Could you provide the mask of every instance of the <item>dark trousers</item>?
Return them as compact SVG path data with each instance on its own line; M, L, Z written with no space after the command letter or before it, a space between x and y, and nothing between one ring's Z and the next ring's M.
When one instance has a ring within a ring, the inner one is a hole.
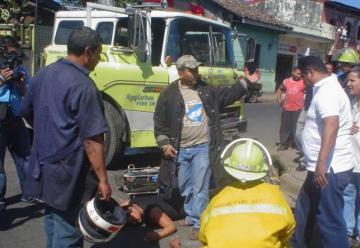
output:
M334 174L332 170L327 175L328 185L323 188L318 188L315 183L314 172L308 171L306 179L298 196L295 209L295 214L296 226L294 234L291 240L291 247L298 248L313 247L330 248L328 247L345 248L349 247L347 235L346 225L343 216L344 203L343 196L343 191L350 182L352 172L351 170Z
M297 123L301 110L297 111L287 111L283 109L281 115L280 137L280 144L287 146L290 144L291 145L295 145L296 139L295 140L296 131L296 127Z
M22 192L24 190L23 185L25 177L26 172L26 168L28 164L28 158L30 154L30 142L28 132L23 121L20 117L13 117L5 122L0 123L0 204L3 204L5 200L6 184L6 176L4 167L5 165L4 163L6 148L8 148L14 160L17 171L18 177Z

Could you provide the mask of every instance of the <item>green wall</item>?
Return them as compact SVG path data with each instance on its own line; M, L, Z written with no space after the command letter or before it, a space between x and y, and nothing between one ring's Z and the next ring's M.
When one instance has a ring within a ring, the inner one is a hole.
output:
M259 82L263 84L263 91L274 91L275 85L275 76L278 41L279 31L243 24L239 24L237 27L238 32L250 35L252 37L256 39L256 44L260 44L260 52L259 67L261 74L261 81ZM243 68L243 54L239 44L236 41L234 44L235 54L235 58L237 62L239 68Z

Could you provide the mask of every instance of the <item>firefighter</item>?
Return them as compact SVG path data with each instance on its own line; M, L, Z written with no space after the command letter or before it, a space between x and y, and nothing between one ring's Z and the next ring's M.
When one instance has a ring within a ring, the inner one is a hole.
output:
M238 139L246 142L231 143L224 149L229 151L221 156L224 157L228 156L223 163L224 169L234 178L238 180L227 186L214 197L201 217L199 239L204 247L225 247L229 248L246 247L288 247L288 242L293 232L295 225L295 221L290 208L284 196L278 186L263 182L261 179L267 176L271 162L271 158L265 147L260 143L251 139ZM265 161L265 157L268 157L268 162Z
M337 60L338 64L339 62L340 70L338 74L337 73L338 79L338 80L344 89L347 89L347 75L349 72L352 66L358 63L359 63L359 53L353 49L351 48L346 48L339 56Z

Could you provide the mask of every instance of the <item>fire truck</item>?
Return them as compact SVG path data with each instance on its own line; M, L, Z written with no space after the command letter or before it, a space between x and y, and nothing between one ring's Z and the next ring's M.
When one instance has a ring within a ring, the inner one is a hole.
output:
M197 15L162 8L162 4L151 4L121 8L93 3L87 3L87 8L68 11L60 11L56 12L53 26L3 24L0 28L0 35L16 33L20 40L23 49L27 51L28 63L33 74L41 67L48 65L67 55L66 43L69 35L72 30L81 25L89 26L98 32L103 41L101 59L95 70L90 75L102 94L105 108L105 117L110 131L105 136L105 158L107 166L116 165L127 148L143 149L156 147L153 131L154 127L153 118L156 102L160 92L170 83L178 78L175 61L184 54L191 54L203 64L199 68L202 79L210 84L220 87L227 87L235 83L242 74L239 68L244 65L236 65L234 51L234 44L240 45L246 61L252 61L254 57L255 42L252 38L240 34L222 22ZM243 103L239 101L225 109L221 117L223 131L225 138L237 137L240 133L245 131L247 122L243 115Z

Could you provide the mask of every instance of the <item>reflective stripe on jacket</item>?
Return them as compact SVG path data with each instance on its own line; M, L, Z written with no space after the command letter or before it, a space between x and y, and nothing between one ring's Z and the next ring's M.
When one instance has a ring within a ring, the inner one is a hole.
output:
M263 248L267 247L271 248L284 247L288 247L288 242L293 232L295 225L295 221L290 208L285 198L277 186L265 183L255 183L244 185L238 182L226 187L212 199L207 208L202 215L199 238L204 247L213 248L236 248L240 247Z

